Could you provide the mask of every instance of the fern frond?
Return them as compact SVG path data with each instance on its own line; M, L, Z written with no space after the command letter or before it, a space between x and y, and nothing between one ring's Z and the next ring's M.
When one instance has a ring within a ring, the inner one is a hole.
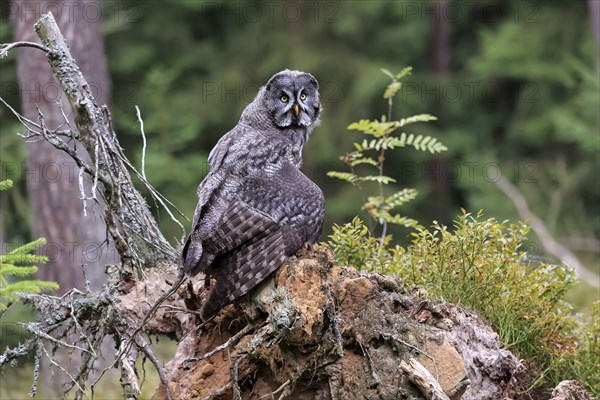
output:
M364 158L359 158L355 160L351 161L350 165L355 166L362 164L369 164L374 166L378 166L378 164L375 160L370 157L362 157Z
M371 136L380 137L387 135L399 128L398 121L385 122L385 116L383 116L381 121L373 120L374 121L364 119L353 123L348 125L347 129L352 130L357 130Z
M411 74L413 68L411 67L404 67L395 77L395 79L399 80L406 76Z
M379 218L383 212L388 212L394 208L413 200L416 198L418 193L416 189L406 188L385 198L381 196L369 196L366 203L364 204L363 209L367 210L375 217Z
M434 116L429 114L419 114L404 118L403 118L398 121L399 125L399 127L402 127L406 125L418 122L428 122L430 121L437 120L437 117Z
M394 97L401 88L402 84L398 81L394 81L388 85L384 93L383 98L387 100L388 99Z
M334 171L330 171L326 173L328 177L339 179L354 184L358 181L359 177L356 174L344 172Z
M394 80L394 75L388 70L384 68L380 68L381 71L391 79Z
M366 176L358 177L358 180L363 181L372 181L384 184L387 184L396 182L396 180L392 178L387 176L372 175L368 175Z
M5 179L7 180L0 181L0 191L6 190L12 188L13 184L13 181L9 179Z
M389 210L413 200L417 197L418 193L417 189L410 188L406 188L401 190L386 198L384 203L387 210Z
M371 150L376 150L378 151L382 149L388 150L389 149L393 149L399 147L404 147L407 145L399 139L395 137L386 137L386 138L367 140L366 138L360 145L362 151Z
M399 142L406 146L413 146L415 149L423 151L428 151L433 154L442 152L447 150L447 147L440 142L435 138L430 136L418 135L414 135L413 133L407 134L405 132L401 132L399 139Z
M394 224L402 226L409 228L413 228L417 229L422 227L417 220L410 218L401 216L400 214L396 214L392 215L387 211L382 210L378 210L373 212L373 216L378 219L381 223L385 222Z

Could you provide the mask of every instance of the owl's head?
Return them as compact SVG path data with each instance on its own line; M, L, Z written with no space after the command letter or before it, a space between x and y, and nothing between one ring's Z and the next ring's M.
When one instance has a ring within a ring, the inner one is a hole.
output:
M280 128L297 127L309 127L318 123L321 107L318 90L319 88L317 81L311 74L298 71L284 70L274 75L268 82L264 88L263 101L274 124Z

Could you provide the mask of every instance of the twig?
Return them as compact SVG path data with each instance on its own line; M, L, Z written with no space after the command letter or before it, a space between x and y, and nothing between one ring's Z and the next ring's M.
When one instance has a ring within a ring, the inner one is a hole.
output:
M36 341L32 339L28 339L28 340L18 346L11 349L7 349L4 353L0 355L0 367L1 367L8 362L18 359L25 356L35 347Z
M568 266L574 269L578 275L580 279L588 283L597 288L600 287L600 280L599 276L585 268L571 251L556 240L550 233L541 219L531 211L524 195L510 182L502 176L494 182L498 187L514 204L520 216L528 222L539 238L546 251L561 260Z
M102 371L96 380L92 385L95 385L109 369L115 367L123 355L128 353L131 349L133 344L137 342L137 335L142 331L146 324L154 315L162 303L176 291L181 285L185 279L185 274L180 269L177 279L173 284L169 290L161 295L147 313L145 317L140 324L132 334L128 334L129 338L125 344L121 346L113 362Z
M78 388L78 390L84 393L85 393L84 389L83 389L71 374L62 366L53 359L42 344L40 344L42 350L50 362L52 364L59 368L64 373L68 376L71 381L75 383L75 384Z
M431 400L450 400L448 396L444 392L438 381L434 378L428 370L414 358L410 358L408 365L405 361L401 361L400 368L407 374L410 381L413 382L426 397Z
M287 386L292 382L288 379L280 386L274 391L269 394L264 395L259 398L259 400L269 398L273 399L275 394L279 393L280 392Z
M137 379L137 375L135 369L135 361L137 358L138 352L137 348L132 350L128 353L122 355L120 359L121 369L121 373L120 382L123 389L123 394L126 400L137 400L141 392Z
M146 138L144 130L144 124L139 107L136 105L135 107L138 120L140 124L140 130L142 135L143 143L141 165L141 173L144 180L148 180L146 179L145 168L145 163L146 147L147 143L146 142Z
M153 306L149 309L141 323L133 333L126 347L126 352L130 345L132 340L135 339L136 335L142 331L146 324L154 315L162 303L175 292L177 291L185 279L185 275L182 269L180 269L176 280L168 291L162 294L157 300Z
M76 329L80 336L80 338L82 338L87 342L88 348L88 353L94 357L97 357L97 355L92 344L89 339L89 338L83 331L83 329L78 320L76 316L76 312L73 305L73 303L71 300L70 305L71 313L71 317L75 325Z
M362 352L366 355L367 359L372 375L372 376L375 381L377 386L381 386L381 380L378 375L374 367L372 359L367 349L365 348L360 340L358 340L358 343L361 348Z
M231 376L232 392L232 400L241 400L241 392L238 383L239 360L236 356L232 364L230 355L228 350L228 355L231 367L230 372Z
M391 339L402 344L415 350L419 353L425 356L429 359L435 364L435 359L427 353L421 349L403 340L397 336L395 335L383 332L377 332L377 331L373 333L375 333L381 336L385 339Z
M39 375L42 355L42 351L41 348L43 345L40 340L36 340L35 345L36 343L36 351L34 357L34 361L33 380L30 392L30 395L32 398L35 397L37 390L37 384L39 379Z
M201 316L201 312L196 310L193 310L186 308L175 306L168 304L166 304L159 307L160 308L165 308L173 310L174 311L170 311L170 313L179 313L177 312L184 313L192 314L194 315ZM147 304L150 305L149 302L146 301Z
M85 170L83 167L79 169L78 180L80 195L80 199L82 200L83 204L83 215L87 217L87 210L86 203L87 197L85 194L83 179L83 174Z
M160 361L149 345L141 336L137 336L135 339L137 347L144 353L154 366L165 389L167 400L172 400L172 396L166 375Z
M228 348L233 345L234 345L238 342L240 338L250 331L254 327L251 325L246 325L245 327L233 336L229 338L226 342L218 346L209 352L199 357L189 358L183 362L195 362L203 360L210 357L215 354Z
M33 131L26 124L30 124L39 129L41 128L39 125L29 119L25 117L19 113L13 108L0 96L0 102L1 102L12 112L22 125L30 131Z
M26 47L38 49L48 53L49 49L37 43L33 42L23 41L1 44L0 45L0 59L8 55L8 51L14 48L22 47Z
M102 157L94 157L97 163L91 171L86 171L93 176L97 173L104 186L103 191L104 198L108 201L108 210L112 210L122 223L117 229L122 229L136 234L144 240L132 240L128 242L133 257L124 257L129 263L136 262L136 268L141 269L142 265L151 266L164 261L172 262L176 260L178 253L163 236L144 199L134 186L126 167L117 155L122 152L113 132L109 131L102 109L98 107L89 85L74 60L52 14L48 13L42 16L35 25L35 29L42 42L50 51L48 60L72 108L75 122L79 131L83 133L80 141L90 155L95 154L101 145L103 152ZM100 171L113 179L102 179Z
M206 396L201 399L202 400L209 400L221 395L232 386L232 382L230 382L220 388L214 390Z
M87 349L74 345L69 344L61 340L55 338L42 331L35 327L35 324L25 324L26 330L38 337L45 339L54 343L59 346L81 351L84 352L90 352Z

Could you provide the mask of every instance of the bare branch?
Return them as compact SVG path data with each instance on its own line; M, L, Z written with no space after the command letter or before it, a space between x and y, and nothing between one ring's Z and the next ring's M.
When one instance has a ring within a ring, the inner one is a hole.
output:
M50 52L46 47L34 42L22 41L17 42L3 44L0 44L0 59L8 55L8 51L14 48L22 47L26 47L33 48L44 51L46 53Z
M532 212L523 194L510 182L501 175L500 178L495 182L498 187L514 204L520 216L529 223L539 238L546 251L561 260L568 266L574 269L581 280L586 282L595 287L600 287L600 281L599 276L585 268L571 251L556 240L551 234L541 219Z
M254 327L251 325L247 325L241 330L236 334L228 339L225 343L216 347L209 352L199 357L189 358L184 361L188 362L195 362L203 360L210 357L215 354L228 348L235 344Z
M142 151L141 168L141 173L144 180L146 180L145 169L145 164L146 146L147 146L145 133L144 130L144 124L139 107L136 104L135 109L136 107L136 113L138 120L140 124L140 130L142 135L143 143Z
M33 339L29 339L24 343L16 347L11 349L7 349L4 353L0 355L0 368L7 363L18 359L25 356L34 348L36 343Z
M135 257L121 255L123 263L129 268L133 269L132 261L140 269L141 265L152 266L162 262L172 262L177 259L177 252L162 235L142 196L135 188L125 165L122 161L122 150L117 141L116 136L105 119L103 111L96 103L88 83L77 66L51 13L42 16L35 26L36 31L48 51L48 61L53 70L71 105L76 126L81 135L80 141L88 152L94 159L94 168L88 173L103 183L103 194L110 210L118 218L111 220L119 225L115 228L129 233L121 236L127 239L128 252ZM107 175L110 179L101 179L100 171ZM98 154L101 147L102 157Z
M167 378L164 369L161 364L158 358L149 345L141 336L137 336L135 339L137 347L147 356L154 366L165 389L167 400L172 400L172 397Z
M429 371L414 358L410 358L408 365L405 361L401 361L400 367L404 372L408 374L408 378L413 382L428 399L435 400L449 400L449 397L445 394L437 380L433 377Z

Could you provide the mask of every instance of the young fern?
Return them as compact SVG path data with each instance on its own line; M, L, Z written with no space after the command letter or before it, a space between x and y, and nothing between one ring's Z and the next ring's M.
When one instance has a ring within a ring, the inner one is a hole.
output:
M420 114L407 117L397 120L392 120L393 99L398 94L402 87L401 79L410 74L413 68L407 67L394 76L389 70L381 69L391 80L384 92L383 96L388 102L387 116L382 116L380 120L372 120L364 119L351 123L346 129L360 131L366 136L362 141L353 143L355 150L339 157L350 168L350 172L330 171L327 175L350 183L359 189L363 197L363 204L362 209L366 211L376 225L381 225L380 247L386 242L387 228L389 223L412 228L420 227L417 221L394 212L395 208L417 197L416 189L405 189L386 197L384 193L384 185L397 182L394 178L384 175L385 152L399 148L410 147L420 151L428 151L432 154L439 153L447 150L446 146L433 137L398 131L411 124L436 120L431 114ZM365 201L363 184L367 182L376 182L378 190L378 196L370 196ZM376 170L375 174L359 175L356 171L356 167L361 165L373 166ZM372 227L371 232L376 228Z

